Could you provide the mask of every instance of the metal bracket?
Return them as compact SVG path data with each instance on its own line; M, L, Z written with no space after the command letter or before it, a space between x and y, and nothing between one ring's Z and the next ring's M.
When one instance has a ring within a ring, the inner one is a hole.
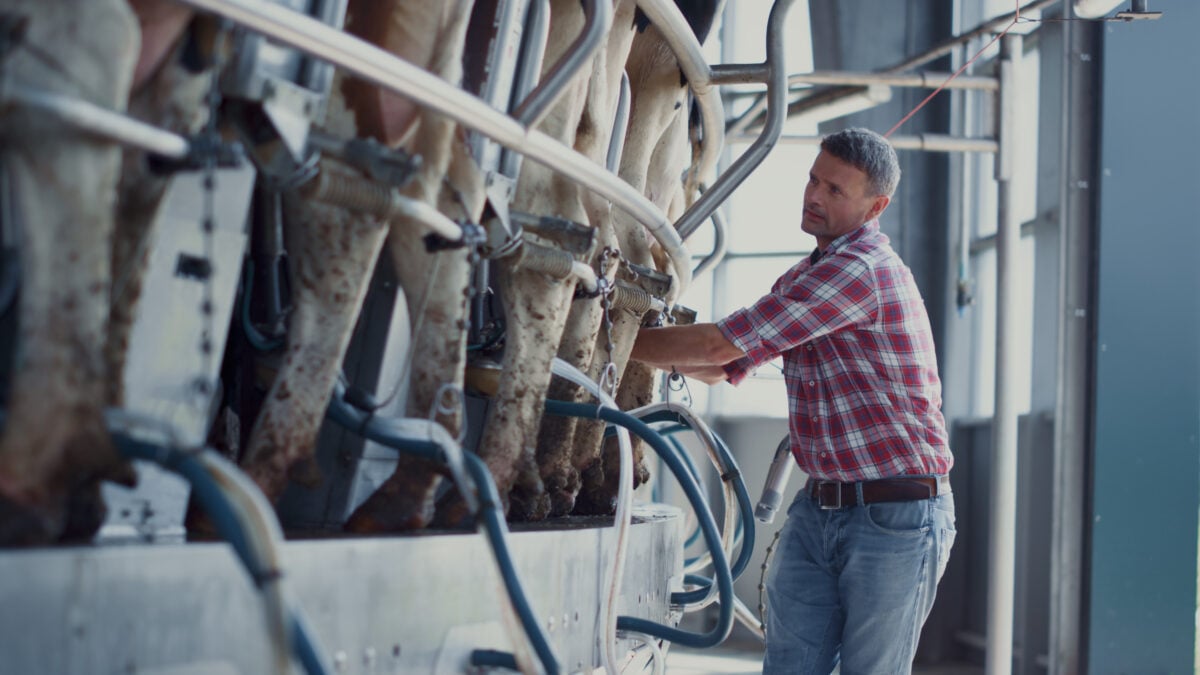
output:
M653 296L659 298L665 298L670 290L672 281L670 276L657 270L630 262L622 259L618 274L619 279L639 287Z
M313 130L309 137L310 148L321 151L332 156L361 171L373 181L391 187L402 187L407 184L423 164L423 158L418 155L412 155L400 149L393 149L383 145L373 139L362 139L356 138L344 140L323 132Z
M554 216L539 216L514 211L510 213L513 223L541 238L551 241L572 255L582 257L589 256L594 248L596 240L596 230L592 227Z
M148 160L151 170L158 175L168 175L183 171L198 171L204 169L210 159L215 159L216 168L228 169L241 167L247 157L244 146L237 141L227 142L203 132L188 138L189 148L187 155L179 159L172 158L150 153Z
M458 224L462 227L462 237L458 240L450 240L436 233L427 234L423 239L427 253L432 253L444 250L481 247L487 240L487 234L483 226L473 223L463 222Z

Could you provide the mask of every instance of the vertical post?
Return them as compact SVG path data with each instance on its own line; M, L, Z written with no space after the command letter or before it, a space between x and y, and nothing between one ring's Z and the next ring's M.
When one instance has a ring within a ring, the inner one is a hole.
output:
M1009 34L1002 39L999 67L1000 87L997 99L999 151L996 156L995 170L998 189L996 346L995 351L995 404L992 435L993 457L990 514L990 555L988 597L988 625L986 667L986 675L1004 675L1012 672L1014 602L1017 451L1017 396L1010 373L1016 338L1016 298L1013 291L1020 227L1015 210L1012 182L1015 144L1016 70L1022 55L1022 36Z
M1085 534L1088 530L1088 505L1090 429L1094 427L1091 408L1096 305L1093 264L1095 249L1093 226L1097 212L1093 190L1082 189L1083 185L1098 185L1096 162L1100 141L1098 118L1101 108L1099 61L1103 25L1068 21L1064 23L1063 108L1060 188L1059 317L1057 356L1058 365L1055 413L1054 501L1051 544L1049 675L1071 675L1087 671L1084 634Z

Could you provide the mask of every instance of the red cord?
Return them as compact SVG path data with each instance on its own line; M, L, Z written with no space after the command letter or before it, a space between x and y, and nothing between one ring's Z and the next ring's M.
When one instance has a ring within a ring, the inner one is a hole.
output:
M949 84L953 80L963 72L983 54L990 47L1011 30L1020 20L1020 0L1016 0L1016 12L1013 20L1003 31L998 34L965 63L944 82L891 128L883 137L888 138L900 127L910 119Z

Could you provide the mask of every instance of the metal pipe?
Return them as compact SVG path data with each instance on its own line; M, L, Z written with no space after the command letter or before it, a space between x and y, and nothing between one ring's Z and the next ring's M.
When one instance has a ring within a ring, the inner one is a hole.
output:
M521 124L532 127L537 125L570 82L593 57L605 40L611 28L613 17L612 0L586 0L584 4L585 22L580 34L565 53L540 82L513 111L513 115Z
M888 140L896 150L915 150L945 152L997 153L999 149L997 140L982 138L965 138L939 134L923 134L914 135L892 136ZM787 134L780 137L779 142L784 144L801 145L819 145L824 137L817 135L797 135ZM739 135L733 140L744 140L751 137L748 135Z
M768 73L766 97L768 101L767 119L759 137L683 215L675 225L681 239L687 239L732 193L766 157L774 146L782 132L787 100L786 67L783 33L785 18L795 0L776 0L769 17L767 29L767 52L766 65Z
M841 71L813 71L808 73L792 74L788 79L789 85L806 84L837 85L859 85L864 86L878 84L901 87L936 89L936 88L993 91L998 90L998 81L994 77L974 76L960 76L946 83L953 73L926 71L914 74L892 73L861 73Z
M79 129L117 142L123 145L135 147L171 159L183 159L190 153L190 142L184 137L158 128L78 98L57 94L20 84L12 83L1 89L5 95L0 103L6 107L15 104L48 113Z
M923 52L879 71L886 74L905 72L947 55L960 45L983 35L993 32L1011 23L1017 17L1017 12L1010 12L982 22L972 30L946 39ZM796 112L804 110L803 106L817 105L842 98L858 92L858 87L842 87L838 88L818 90L792 104L802 108ZM728 128L728 133L740 132L754 124L765 106L765 97L761 97L736 120ZM1059 2L1061 0L1034 0L1019 8L1019 13L1024 14L1042 9Z
M728 225L719 207L711 214L711 220L714 226L714 242L713 251L701 261L693 271L693 278L697 278L718 264L724 259L727 252L727 235Z
M1074 7L1075 15L1081 18L1094 19L1102 17L1106 15L1122 3L1122 0L1074 0Z
M765 63L757 64L716 64L711 67L711 79L714 84L724 85L735 84L761 84L767 82L769 75L769 69Z
M606 159L606 168L615 174L619 171L620 161L627 135L631 103L631 88L628 73L622 73L619 96L613 127Z
M998 190L997 299L995 361L995 405L992 434L993 462L991 483L988 605L986 675L1004 675L1012 670L1016 539L1018 396L1012 377L1013 359L1020 336L1017 322L1018 300L1015 293L1020 233L1016 205L1016 191L1012 183L1016 140L1017 74L1022 56L1022 35L1008 34L1002 40L999 67L1001 87L997 103L998 109L1000 151L994 160Z
M1091 114L1101 99L1102 68L1096 59L1083 60L1078 55L1098 53L1104 38L1103 24L1067 21L1062 24L1066 39L1060 57L1063 63L1065 86L1061 86L1060 163L1064 170L1059 179L1060 228L1059 253L1059 305L1053 471L1054 475L1050 556L1049 675L1072 675L1086 670L1086 574L1088 555L1085 539L1090 533L1088 495L1091 475L1089 457L1095 423L1092 405L1092 380L1096 355L1094 277L1097 200L1093 190L1077 189L1080 178L1099 186L1100 115Z
M528 7L521 44L521 49L510 109L517 100L524 100L536 86L542 69L549 32L550 14L549 0L533 0ZM515 181L519 175L523 156L506 148L502 153L499 172Z
M696 163L696 173L692 178L693 183L708 182L714 174L724 142L725 127L723 102L718 89L712 84L711 71L704 57L702 48L694 32L674 0L638 0L637 5L664 37L674 54L694 96L701 116L703 133L699 158Z
M443 115L466 127L484 134L599 194L645 226L667 253L679 284L679 296L690 286L691 276L688 255L677 232L661 211L640 192L594 162L537 130L527 129L515 120L485 104L476 97L381 49L286 8L258 0L177 0L197 9L216 14L267 36L276 41L322 59Z

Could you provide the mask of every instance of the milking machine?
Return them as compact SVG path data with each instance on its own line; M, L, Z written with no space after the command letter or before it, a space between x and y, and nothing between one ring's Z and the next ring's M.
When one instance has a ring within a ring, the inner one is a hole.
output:
M278 506L285 527L313 533L314 540L283 543L279 520L251 482L220 455L206 450L220 396L243 397L250 384L202 353L179 356L180 336L208 335L215 355L244 348L246 363L270 364L284 342L289 296L279 199L286 192L384 218L409 216L447 242L479 248L470 342L480 355L497 346L503 337L483 329L503 316L489 306L487 257L522 255L522 265L577 282L586 293L607 293L613 306L687 322L695 316L664 299L685 289L693 274L681 240L707 218L770 148L772 123L752 153L689 209L681 232L642 195L615 177L630 100L625 80L606 170L532 129L573 74L588 63L611 24L611 2L587 0L585 28L566 55L539 82L547 27L548 0L497 0L470 25L469 35L489 45L481 62L467 62L465 92L341 31L347 0L182 0L220 18L232 59L218 79L221 118L238 144L178 136L79 101L0 86L2 104L32 106L169 161L171 178L146 276L146 295L132 331L127 410L110 411L109 425L125 455L137 460L143 484L135 491L105 486L111 514L98 542L159 542L158 547L103 548L77 553L85 563L71 569L53 549L24 556L0 552L0 577L30 580L11 601L35 605L41 587L72 579L76 592L48 602L48 614L145 613L159 617L111 657L166 668L191 661L238 672L247 667L285 673L297 662L309 673L426 669L458 673L468 664L550 673L619 668L619 646L647 645L658 672L664 659L659 641L707 648L721 643L744 612L732 589L754 546L754 527L744 481L726 446L690 411L670 402L622 413L599 385L557 359L553 370L598 398L599 404L547 402L547 412L602 419L617 431L622 462L617 514L591 528L508 527L487 467L474 454L486 402L467 397L468 437L455 440L436 422L401 418L412 319L389 265L378 266L345 364L346 378L331 400L317 455L328 480L316 490L290 489ZM314 129L322 119L335 66L444 113L472 131L470 146L487 176L488 210L483 225L457 223L398 192L421 160L360 139L335 138ZM614 281L589 266L595 232L574 223L509 210L523 157L543 163L605 197L645 226L670 257L673 277L621 261ZM326 539L393 469L397 451L429 459L445 469L484 537L445 532L386 540ZM714 167L724 131L715 82L730 81L735 69L709 68L672 2L653 1L642 8L664 27L695 90L705 129L697 182ZM631 431L647 442L680 483L708 552L685 567L675 509L632 505ZM726 503L724 528L718 529L689 458L651 426L666 423L697 433L720 475ZM0 316L20 289L12 288L14 203L0 175ZM188 492L230 547L179 543ZM163 637L186 609L203 615L216 597L230 605L226 622L201 624L188 645ZM780 0L772 14L767 64L737 72L777 86L783 51L776 38L790 1ZM82 652L120 639L110 626L60 628L33 616L34 631L71 631ZM479 545L490 551L503 602L469 588ZM681 615L716 601L720 609L715 626L700 634L675 628ZM86 589L112 581L131 560L144 580L93 601ZM341 181L316 169L320 156L336 157L371 177L370 181ZM268 639L244 616L246 575L262 599ZM36 655L21 651L13 662L44 671ZM720 259L721 235L697 274ZM213 303L207 317L195 312L201 292ZM245 573L229 566L231 550ZM695 574L711 564L712 579Z

